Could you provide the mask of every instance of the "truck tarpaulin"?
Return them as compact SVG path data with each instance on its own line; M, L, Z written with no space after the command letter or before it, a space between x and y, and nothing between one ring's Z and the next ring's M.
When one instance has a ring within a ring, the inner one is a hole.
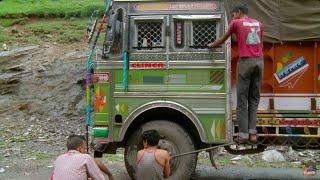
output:
M267 42L293 41L316 40L320 39L320 0L226 0L227 10L229 13L235 5L240 3L246 4L249 9L249 16L257 19L263 23L265 27L264 41Z

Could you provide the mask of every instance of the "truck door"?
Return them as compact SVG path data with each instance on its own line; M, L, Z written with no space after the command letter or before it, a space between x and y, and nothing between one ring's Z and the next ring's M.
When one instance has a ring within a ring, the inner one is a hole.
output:
M167 44L166 31L167 16L161 15L154 16L130 16L129 39L129 57L130 57L128 77L128 92L144 92L148 94L147 92L162 92L167 91L167 72L166 67L168 48Z

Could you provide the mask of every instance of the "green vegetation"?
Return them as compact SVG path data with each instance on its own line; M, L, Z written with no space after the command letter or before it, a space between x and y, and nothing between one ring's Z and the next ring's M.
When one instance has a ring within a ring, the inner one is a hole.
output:
M27 157L27 159L40 160L47 160L52 159L58 155L53 153L48 152L44 152L37 150L35 150L31 148L22 147L21 150L24 157Z
M103 159L104 160L108 162L112 162L110 161L115 162L119 162L123 161L124 157L123 158L122 154L104 154Z
M82 40L83 38L87 23L88 19L72 19L68 20L62 19L49 19L51 20L38 19L38 20L27 24L22 26L14 27L9 28L9 32L4 32L2 27L0 30L0 43L6 42L8 44L16 42L24 43L39 44L46 42L69 43L78 42Z
M232 162L229 157L217 157L219 158L215 158L217 159L215 160L219 166L228 166L232 164Z
M34 154L37 160L41 160L50 159L54 157L54 155L49 153L39 152L40 151L34 153Z
M0 24L4 27L8 27L18 24L22 25L26 24L26 22L30 19L26 17L25 18L9 19L0 19Z
M232 156L219 156L215 158L215 160L218 165L218 167L221 166L221 167L232 166L239 166L254 167L273 168L301 168L301 165L285 161L283 162L267 162L259 158L250 158L247 156L241 156L243 157L239 160L233 162L231 159L234 157ZM209 160L205 160L209 162L205 163L205 164L209 164L210 162ZM202 164L204 164L203 161Z
M99 14L102 15L104 11L105 1L103 0L4 0L0 2L0 18L17 18L32 17L47 18L58 17L62 18L77 17L89 17L94 10L98 10Z
M6 42L9 38L7 34L7 33L4 32L4 28L0 27L0 44L2 42Z
M6 143L2 140L0 140L0 148L4 147Z
M105 0L2 0L0 3L0 46L4 43L9 44L31 43L32 44L41 44L45 42L68 43L78 42L82 40L85 32L88 21L88 19L93 11L97 10L100 18L101 18L105 7Z

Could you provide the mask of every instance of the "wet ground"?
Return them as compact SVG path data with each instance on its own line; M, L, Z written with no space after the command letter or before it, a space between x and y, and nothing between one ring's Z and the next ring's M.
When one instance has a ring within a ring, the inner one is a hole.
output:
M208 180L212 179L219 180L231 179L238 180L248 179L263 180L267 179L272 180L299 180L308 179L313 180L320 179L320 175L319 173L314 176L303 176L301 169L293 168L284 169L268 168L259 168L237 167L231 167L227 168L227 167L217 170L211 167L198 167L192 179L199 180ZM50 170L47 169L32 175L26 176L21 176L9 177L2 179L4 180L8 179L23 180L38 180L47 179L50 174ZM113 164L108 167L114 172L114 180L130 180L130 178L123 168L122 164Z

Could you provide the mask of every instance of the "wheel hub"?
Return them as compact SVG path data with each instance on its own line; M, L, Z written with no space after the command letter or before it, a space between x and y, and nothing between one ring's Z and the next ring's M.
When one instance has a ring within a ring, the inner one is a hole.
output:
M176 145L171 141L167 139L160 139L159 143L158 144L159 148L162 149L166 150L168 151L170 155L174 155L180 153ZM170 162L171 169L173 170L177 168L179 164L179 158L173 158L175 159L171 159Z

